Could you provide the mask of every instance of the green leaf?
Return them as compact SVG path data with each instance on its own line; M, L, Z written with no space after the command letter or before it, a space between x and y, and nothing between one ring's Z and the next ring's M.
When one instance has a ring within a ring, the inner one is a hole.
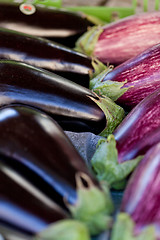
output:
M131 218L127 213L120 213L119 215L118 213L117 219L113 227L112 235L111 236L111 240L148 240L156 240L155 229L156 228L152 225L149 225L143 229L141 233L138 236L134 236L134 230L135 224L133 220Z
M93 53L95 45L97 42L100 35L103 31L102 27L96 26L95 26L91 28L85 33L80 37L76 43L76 45L75 50L85 54L89 56L93 56Z
M124 213L120 213L119 215L118 213L117 219L113 227L112 233L111 240L122 240L123 237L123 240L134 240L133 236L132 235L133 233L134 223L128 214Z
M112 219L110 215L113 211L113 204L110 196L110 192L105 190L105 192L95 186L91 181L89 177L81 173L81 174L76 176L77 187L78 185L77 191L78 199L75 205L67 204L67 206L69 209L73 217L74 218L84 223L88 228L91 235L95 235L100 233L106 229L111 227ZM86 180L84 181L87 182L88 187L85 187L82 180Z
M37 234L38 235L33 238L35 240L83 240L90 240L89 232L84 224L78 221L67 219L69 220L65 220L59 221L54 224L52 224L47 228L43 231Z
M94 86L93 91L101 96L101 95L106 96L110 98L114 101L115 101L125 93L130 87L124 87L124 86L127 81L121 82L114 81L108 80L104 82L103 82L95 87Z
M103 64L102 66L100 61L95 59L95 60L92 61L92 65L95 70L96 74L95 75L91 75L90 86L88 87L92 90L93 89L94 91L95 86L99 85L99 83L100 85L106 75L107 74L113 70L113 66L111 65L107 67L108 66L102 67L105 65Z
M107 72L111 71L110 68L111 70L111 66L107 66L105 65L97 59L96 58L92 58L92 64L94 71L89 72L90 78L91 79L94 79L98 74L98 77L100 73L101 74L105 69ZM91 82L93 80L89 81Z
M111 80L103 81L106 75L113 70L113 66L111 65L98 75L91 80L90 81L90 89L94 91L96 93L101 96L106 96L110 98L114 101L115 101L127 91L132 86L128 87L124 87L127 82L127 80L122 82L113 81Z
M122 189L122 186L124 186L124 181L127 177L136 167L140 161L143 157L144 156L139 156L136 158L132 160L126 161L122 163L118 164L118 153L116 147L116 142L113 135L110 135L107 140L102 138L98 145L96 151L93 156L91 160L92 167L96 175L98 180L100 181L104 180L108 183L110 187L114 187L114 185L116 189Z
M114 131L117 126L121 123L125 115L125 113L122 107L119 106L109 98L107 97L102 97L97 100L97 99L91 97L92 100L101 108L104 113L106 117L106 126L104 130L98 135L100 135L104 137L106 137Z
M100 25L105 25L106 23L106 22L99 18L93 15L86 14L86 19L91 22L95 25L102 26Z

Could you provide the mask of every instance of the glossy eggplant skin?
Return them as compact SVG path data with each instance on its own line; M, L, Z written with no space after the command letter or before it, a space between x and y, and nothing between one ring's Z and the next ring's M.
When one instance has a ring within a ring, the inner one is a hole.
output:
M12 3L5 3L5 1L0 3L0 27L15 30L21 32L30 34L36 36L48 38L53 40L64 39L64 43L68 44L70 37L74 37L73 46L75 41L82 33L86 32L88 27L93 25L93 23L87 19L86 15L82 13L76 13L65 10L53 8L41 7L35 6L35 12L29 15L24 13L19 9L22 4Z
M16 231L7 226L2 225L1 223L0 225L0 237L2 237L2 239L0 238L2 240L14 240L12 239L19 240L21 239L26 240L31 240L33 239L32 236L29 235L25 233L26 234L22 233L18 232L20 231Z
M158 90L148 96L135 107L127 116L118 127L114 132L114 134L116 141L116 145L118 152L118 162L120 163L125 161L130 160L140 155L145 154L149 147L153 145L159 141L159 136L160 120L159 116L160 112L160 89L156 89Z
M156 226L156 232L157 238L155 239L160 239L160 233L159 229L160 225L160 219L159 215L160 211L159 203L160 199L159 189L160 179L160 143L155 144L145 155L143 159L137 167L130 180L125 190L121 206L121 212L127 212L135 222L135 232L137 233L141 232L144 228L151 224Z
M160 87L160 80L159 82L160 76L160 44L158 44L151 47L149 48L145 51L135 57L132 58L118 66L109 73L104 77L103 82L107 82L107 80L110 80L120 82L126 82L123 87L129 87L129 88L119 99L118 97L117 103L130 109L134 108L137 104L150 94Z
M95 186L99 186L88 169L84 161L75 149L70 141L56 122L45 114L42 113L34 109L22 106L12 106L0 110L0 120L1 118L0 127L1 134L0 145L0 156L2 155L5 163L7 164L24 177L34 186L59 205L65 209L67 208L64 202L65 197L70 204L74 204L77 200L76 185L76 174L80 174L83 173L90 177L95 184Z
M18 232L26 234L31 236L44 229L50 224L63 219L68 218L65 212L51 200L48 198L34 186L34 187L21 175L14 171L14 169L8 166L2 156L0 158L0 222L2 226L5 226L18 231Z
M77 52L48 40L39 37L35 37L31 35L18 32L6 29L0 28L1 41L0 44L0 58L3 59L14 60L24 62L32 65L36 67L40 67L55 73L88 88L89 88L89 72L93 71L92 62L91 64L91 59Z
M94 101L93 99L98 99L96 95L88 89L80 86L77 84L63 78L59 76L43 70L31 66L26 64L13 61L0 60L0 107L10 104L16 103L28 105L42 110L51 116L61 125L64 130L68 130L81 132L88 131L95 133L100 133L106 126L106 118L103 112Z

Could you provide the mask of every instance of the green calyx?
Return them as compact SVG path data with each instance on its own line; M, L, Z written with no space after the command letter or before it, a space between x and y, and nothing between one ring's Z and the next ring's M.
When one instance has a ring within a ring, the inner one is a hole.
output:
M78 199L75 205L66 204L69 209L74 219L78 220L84 223L87 227L88 228L91 235L95 235L100 233L105 230L111 227L112 221L112 219L110 215L113 211L113 204L110 195L109 190L105 192L95 186L87 175L83 173L80 173L76 175L77 190ZM83 181L87 182L87 187L85 186L84 185Z
M120 213L119 215L118 213L117 219L113 227L112 235L111 236L111 240L148 240L156 240L155 232L155 228L153 225L149 225L143 229L141 233L136 236L134 236L134 230L135 224L133 220L131 218L127 213Z
M85 54L89 56L93 56L93 53L95 45L97 42L100 35L103 31L103 29L99 26L95 26L91 28L78 39L76 43L75 50Z
M90 81L90 87L89 85L90 90L94 90L95 88L95 86L100 85L102 82L104 78L107 74L113 70L114 66L112 65L106 66L102 63L102 64L106 67L100 69L100 72L99 70L100 66L99 68L99 64L98 62L100 62L101 63L99 60L95 59L95 62L93 59L92 64L93 68L96 69L98 68L98 70L96 70L97 74L93 75L94 74L90 75L91 80ZM98 61L97 64L96 65L96 61Z
M126 161L122 163L118 163L118 153L116 147L116 143L115 139L113 135L108 135L110 136L106 139L100 139L97 145L97 148L91 160L91 164L94 171L99 181L106 181L111 188L114 188L118 190L122 190L125 186L125 182L127 177L136 167L140 161L143 157L144 156L139 156L136 158L132 160Z
M90 240L90 236L88 231L86 227L83 223L73 220L69 219L67 220L61 220L54 224L51 224L48 228L41 232L37 234L38 235L34 237L33 240L83 240Z
M92 58L92 65L94 70L90 72L89 71L90 79L90 80L94 78L102 72L107 69L107 70L111 68L105 65L97 59L96 58Z
M127 82L127 80L122 82L120 82L109 80L103 82L103 81L105 77L109 72L113 70L113 66L110 66L107 68L102 72L91 80L90 81L90 89L101 96L106 96L110 98L114 101L115 101L127 91L130 87L124 87Z
M104 130L100 133L101 136L106 137L113 132L116 127L120 124L123 119L125 115L124 109L123 108L119 106L109 98L107 97L99 97L99 99L98 100L94 98L91 97L92 100L101 108L104 113L106 117L106 126Z
M86 19L95 25L100 26L107 24L106 23L106 22L95 16L91 15L88 15L87 13L86 18Z

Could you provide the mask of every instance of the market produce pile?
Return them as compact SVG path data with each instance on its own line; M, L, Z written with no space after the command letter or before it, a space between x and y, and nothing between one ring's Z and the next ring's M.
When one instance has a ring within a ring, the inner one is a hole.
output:
M83 13L76 13L56 8L38 5L16 3L1 0L0 5L0 151L0 234L7 240L15 239L58 240L88 240L92 238L98 238L104 232L108 234L108 240L160 240L160 194L159 190L160 178L160 30L160 17L159 12L146 13L135 15L110 23L102 24L101 20L88 16ZM96 148L90 159L84 159L69 137L68 131L73 135L79 136L83 133L97 137L98 141ZM123 198L119 210L115 208L112 197L112 191L117 194L123 191Z

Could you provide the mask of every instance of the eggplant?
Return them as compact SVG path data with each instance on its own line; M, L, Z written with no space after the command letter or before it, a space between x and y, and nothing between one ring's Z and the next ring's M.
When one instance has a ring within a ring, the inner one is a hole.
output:
M145 139L147 139L149 134L150 134L157 130L160 126L160 121L159 117L160 111L160 89L157 89L156 91L148 96L135 107L127 116L117 128L113 133L116 141L116 144L118 152L118 162L121 163L132 159L136 157L140 154L144 154L146 150L142 151L141 146L144 146Z
M52 7L48 7L40 6L28 3L17 3L13 2L11 3L4 1L0 1L0 27L6 28L8 29L30 34L36 36L48 38L54 40L60 40L67 45L67 43L72 47L75 43L76 39L87 30L89 26L94 26L94 19L89 17L83 13L73 12L66 10Z
M84 161L73 146L70 141L56 122L45 114L34 109L22 106L10 106L0 110L0 129L1 133L0 146L0 161L10 167L19 175L26 179L32 187L37 189L37 191L41 192L48 198L64 209L70 211L75 219L85 222L92 234L96 234L107 228L107 223L111 221L111 217L107 215L112 212L112 203L109 196L106 195L87 167Z
M33 239L32 236L27 235L29 234L20 233L8 227L4 227L4 225L0 225L0 234L1 232L0 239L3 240L14 240L12 239L18 240L22 240L20 239L27 240L31 240Z
M160 43L150 48L133 58L125 62L114 69L108 73L108 71L104 71L103 73L92 80L90 84L90 88L102 95L106 95L116 102L122 106L130 110L137 105L140 101L160 87L160 80L159 82L160 76Z
M160 89L156 89L158 90L148 96L135 107L125 118L113 133L113 135L110 135L107 140L101 139L98 148L95 153L92 159L92 165L99 179L104 179L108 181L111 185L115 183L121 183L134 169L148 149L160 141L160 121L159 117L160 113Z
M140 239L153 239L157 240L160 239L160 221L159 214L160 210L159 206L160 196L159 190L160 168L160 143L155 144L145 155L143 159L133 174L130 180L124 193L119 216L116 225L114 229L113 238L115 240L116 233L118 229L121 225L121 231L124 232L124 236L126 235L131 236L135 235L137 236L141 235L145 231L149 233L145 237ZM130 224L130 228L126 228L128 224ZM122 225L122 220L123 221L123 228ZM122 229L125 228L126 230Z
M120 123L124 116L124 110L108 98L101 98L89 90L59 76L38 68L22 63L13 61L1 60L0 63L0 107L10 104L16 104L16 103L28 105L44 111L56 120L64 130L68 130L80 132L88 131L100 134L106 135L114 130L115 127Z
M97 26L90 29L85 34L80 37L76 44L76 49L81 52L82 52L90 56L94 56L104 63L108 63L116 65L120 64L133 57L150 47L154 45L159 43L160 33L159 25L160 23L160 16L158 11L154 12L143 13L131 16L125 18L115 22L101 27Z
M68 215L58 206L54 202L41 192L36 187L31 185L22 175L16 172L2 161L0 164L0 178L1 182L0 187L0 220L1 226L6 228L6 232L3 232L4 236L8 237L10 235L9 230L7 234L7 229L11 229L12 233L12 238L17 237L17 233L23 236L24 235L30 237L37 235L37 239L43 239L39 235L44 237L52 232L52 239L61 239L59 233L58 235L57 229L62 229L60 230L65 232L63 234L64 239L67 239L67 235L72 238L72 233L77 240L81 239L82 235L85 239L89 240L89 235L85 225L77 221L67 219ZM2 155L0 160L3 158Z
M0 58L3 59L14 60L24 62L33 65L33 66L43 68L66 78L88 88L89 88L89 83L90 75L95 74L94 68L92 64L92 59L89 58L73 50L51 41L38 37L2 28L0 28L1 41L0 44ZM96 61L96 67L99 66L99 71L106 67L102 64Z
M1 162L0 165L0 178L1 182L0 189L0 219L1 223L5 226L9 226L14 229L21 232L32 236L33 235L43 230L50 224L57 221L62 220L67 218L67 214L58 206L41 192L35 187L31 186L24 178L19 175L13 170Z

